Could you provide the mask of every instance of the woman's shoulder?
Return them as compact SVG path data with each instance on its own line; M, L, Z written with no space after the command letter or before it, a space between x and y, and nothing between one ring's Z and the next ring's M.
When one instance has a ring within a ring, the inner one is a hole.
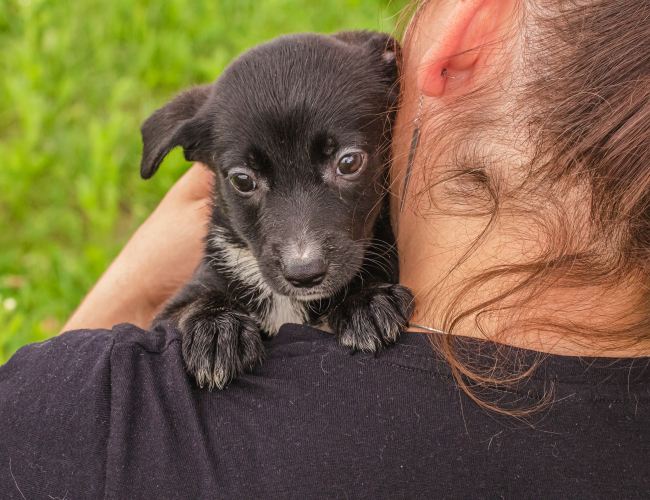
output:
M493 418L460 391L447 364L433 352L426 336L406 331L396 345L375 356L362 353L352 354L340 347L331 334L301 325L284 325L275 339L265 342L266 356L263 365L233 381L227 389L210 391L196 386L184 369L180 333L168 326L147 332L131 325L119 325L111 330L69 332L49 341L22 348L0 371L0 454L0 498L27 497L63 497L66 491L88 491L88 497L156 497L336 497L343 491L353 497L484 497L500 491L504 497L539 495L555 497L650 492L650 472L643 457L650 443L650 409L647 379L640 373L586 363L576 358L549 357L529 384L502 396L520 400L545 389L549 380L557 384L557 400L535 427Z

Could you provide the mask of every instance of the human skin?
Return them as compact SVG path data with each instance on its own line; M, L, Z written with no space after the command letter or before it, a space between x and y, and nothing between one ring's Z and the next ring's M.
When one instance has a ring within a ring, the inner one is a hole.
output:
M456 140L452 134L439 143L439 131L426 126L428 117L434 117L436 126L444 127L461 108L451 106L456 98L480 90L484 94L481 112L498 117L501 111L490 97L490 92L517 93L517 65L521 58L517 2L512 0L444 0L429 3L415 23L409 26L403 47L403 99L394 130L392 183L394 195L392 202L393 225L396 230L400 256L400 282L413 290L416 296L416 310L410 322L443 329L443 313L453 306L454 292L482 271L510 264L522 264L532 261L541 253L546 230L524 214L508 208L506 199L501 208L509 216L500 218L477 248L472 246L487 225L487 217L470 216L472 198L463 198L463 210L458 210L458 199L448 195L450 182L438 182L445 174L445 164L452 156L445 153ZM584 284L572 287L552 286L521 308L499 308L479 318L472 314L459 324L453 334L490 339L515 346L553 354L608 357L647 356L650 352L648 344L631 348L608 345L568 335L556 325L580 324L603 332L612 327L621 329L641 318L635 309L635 282L608 288L598 288ZM499 143L488 144L496 157L508 158L507 163L492 167L505 178L518 176L517 165L526 165L526 143L516 143L517 129L499 128ZM504 278L492 280L454 305L457 310L467 310L512 288L517 283ZM421 93L423 102L420 142L413 167L404 210L399 209L411 139ZM558 220L559 224L574 224L582 229L587 227L588 193L576 193L574 199L568 198L566 212L572 214L572 221ZM519 297L514 292L502 305L513 305ZM582 243L578 234L576 248Z
M413 196L426 188L432 176L424 180L425 157L421 149L433 132L424 120L404 212L398 211L414 120L417 116L420 93L424 94L423 117L434 114L443 119L448 105L456 97L472 90L495 78L508 79L507 68L514 68L513 58L517 56L516 44L509 50L478 50L450 59L444 58L490 42L512 29L514 0L444 0L429 4L417 21L409 26L403 49L403 95L394 133L394 149L392 214L400 251L400 281L416 293L416 310L411 322L440 329L440 318L435 312L445 310L451 297L444 291L453 289L467 277L497 264L520 262L521 255L535 255L537 240L512 229L516 227L530 227L530 221L513 218L498 226L462 266L456 265L486 224L481 218L465 216L444 203L443 184L428 192L436 199L443 200L437 210L430 210L425 197ZM65 325L63 331L80 328L109 328L115 324L127 322L146 328L163 302L172 295L191 274L201 256L209 209L209 171L196 163L174 186L146 222L141 226ZM548 314L559 320L569 319L599 328L610 318L632 315L620 310L620 304L632 303L633 289L595 290L586 287L572 290L551 289L536 299L534 306L521 313L533 323ZM649 355L647 346L634 349L609 348L583 342L579 346L554 328L515 330L497 340L511 345L554 354L616 356ZM482 319L483 332L476 331L471 317L453 333L457 335L494 338L497 333L506 331L512 316L498 311ZM462 305L469 308L509 284L498 283L465 298ZM426 167L435 176L436 165L427 162ZM427 155L436 153L434 144ZM449 77L441 77L443 67Z

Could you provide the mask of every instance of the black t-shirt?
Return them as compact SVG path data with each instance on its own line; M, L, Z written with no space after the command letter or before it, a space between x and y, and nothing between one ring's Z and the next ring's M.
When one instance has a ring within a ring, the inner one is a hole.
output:
M328 334L305 326L285 325L274 340L266 342L266 361L254 373L240 378L223 391L197 388L185 373L181 358L179 333L172 329L147 332L125 323L111 330L77 331L21 348L0 370L0 499L74 499L341 498L650 498L650 369L647 358L621 361L608 368L579 358L548 356L521 394L510 392L509 397L523 397L556 381L555 404L535 428L488 414L459 390L446 363L436 357L423 334L405 332L397 345L376 357L363 354L351 355Z

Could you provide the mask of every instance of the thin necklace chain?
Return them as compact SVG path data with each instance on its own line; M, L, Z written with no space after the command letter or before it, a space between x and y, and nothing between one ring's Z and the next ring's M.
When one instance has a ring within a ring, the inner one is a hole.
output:
M429 327L421 325L410 323L410 326L422 329L436 333L447 335L449 335L449 333L444 331Z

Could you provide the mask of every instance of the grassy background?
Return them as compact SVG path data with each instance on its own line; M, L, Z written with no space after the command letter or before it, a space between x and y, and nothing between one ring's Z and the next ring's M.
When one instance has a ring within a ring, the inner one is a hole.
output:
M366 28L392 31L397 10L406 3L400 0L315 0L19 0L0 0L0 364L22 345L54 336L138 225L146 218L166 191L187 168L180 151L173 152L155 178L146 182L138 177L141 148L139 126L146 117L184 87L215 80L230 60L247 48L284 33L300 31L330 32L342 29Z

